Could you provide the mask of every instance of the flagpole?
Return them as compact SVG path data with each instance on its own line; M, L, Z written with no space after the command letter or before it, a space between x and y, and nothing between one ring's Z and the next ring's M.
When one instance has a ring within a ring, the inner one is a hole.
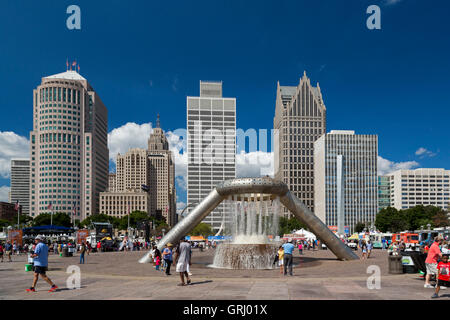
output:
M20 203L18 200L17 204L18 202L18 211L17 209L18 215L18 230L20 227Z
M52 226L52 222L53 210L53 205L51 208L51 224Z

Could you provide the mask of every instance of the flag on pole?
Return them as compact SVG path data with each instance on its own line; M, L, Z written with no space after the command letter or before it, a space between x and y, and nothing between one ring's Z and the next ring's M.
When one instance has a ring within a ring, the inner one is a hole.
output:
M51 210L52 208L52 204L50 203L47 207L48 210Z
M78 74L80 71L80 66L78 64Z
M66 60L67 71L69 69L69 65L68 58Z
M15 209L17 212L20 206L19 204L19 200L17 200L15 205Z
M76 202L73 202L73 206L72 211L73 216L77 215L76 214Z
M75 60L72 64L72 66L76 66L76 62Z

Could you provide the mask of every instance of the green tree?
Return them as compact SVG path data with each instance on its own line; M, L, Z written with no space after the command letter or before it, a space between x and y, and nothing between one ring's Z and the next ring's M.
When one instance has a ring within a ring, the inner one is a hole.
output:
M30 216L26 214L20 214L19 221L20 225L23 226L31 226L32 224L33 218ZM16 225L17 223L17 213L12 220L11 223L11 225Z
M408 224L404 216L403 212L396 209L392 207L388 207L380 210L380 211L376 216L375 224L376 228L382 232L386 232L388 231L393 232L397 232L405 230L408 228Z
M355 232L359 233L363 231L366 227L366 223L362 222L357 222L354 228Z
M285 234L289 234L293 232L294 230L307 229L307 226L299 221L296 217L289 217L291 218L284 217L280 217L279 220L279 235L282 236Z
M432 218L433 223L435 227L445 227L450 226L449 216L447 215L450 213L443 211L445 210L439 210Z
M101 222L106 223L104 222L110 223L114 225L114 223L116 219L115 217L109 216L105 214L97 214L90 216L80 222L80 226L84 227L88 227L90 226L92 222Z
M7 227L12 224L11 223L9 220L4 219L0 219L0 228Z
M207 237L214 234L210 225L205 223L199 223L189 234L189 235L196 236L202 236Z

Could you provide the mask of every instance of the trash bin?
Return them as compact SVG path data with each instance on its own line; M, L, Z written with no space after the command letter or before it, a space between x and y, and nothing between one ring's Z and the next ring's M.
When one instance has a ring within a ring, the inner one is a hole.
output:
M401 251L402 258L401 262L402 260L403 272L406 273L416 273L418 272L418 268L416 267L412 258L413 251L403 251L402 253Z
M62 250L62 256L64 257L68 257L69 255L68 251L68 247L66 245Z
M402 256L400 255L395 255L397 256L391 255L389 257L388 255L389 273L392 274L401 274L403 273Z

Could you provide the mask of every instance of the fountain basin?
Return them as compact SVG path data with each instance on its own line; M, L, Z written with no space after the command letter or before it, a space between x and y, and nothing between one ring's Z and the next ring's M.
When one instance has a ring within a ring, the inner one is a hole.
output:
M279 248L279 244L274 243L260 244L250 244L222 243L217 246L213 264L212 267L230 269L273 269L274 267L273 262Z

